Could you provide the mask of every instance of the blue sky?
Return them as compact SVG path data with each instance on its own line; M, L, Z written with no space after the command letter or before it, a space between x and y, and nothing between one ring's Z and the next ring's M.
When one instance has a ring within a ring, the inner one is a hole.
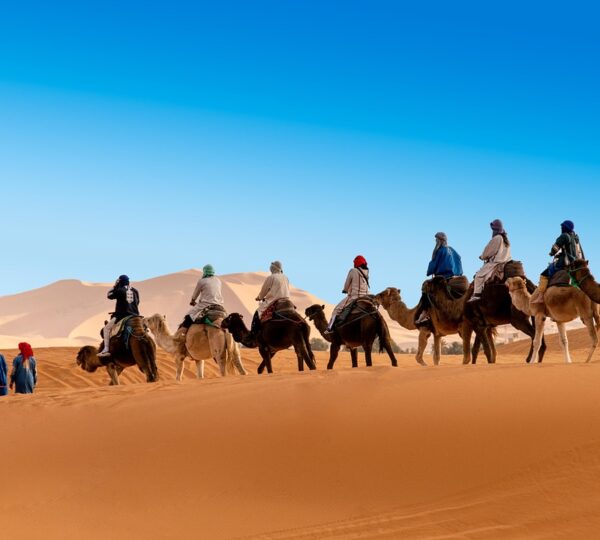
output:
M363 253L371 265L373 289L398 285L410 303L416 301L437 230L446 230L470 277L478 267L478 256L489 237L489 221L502 218L513 242L513 254L534 278L548 262L548 252L564 219L574 220L593 269L600 259L595 227L600 190L600 99L598 8L591 3L507 2L493 6L479 2L125 2L23 3L4 8L0 24L0 169L4 247L0 261L0 294L14 293L67 277L106 282L125 272L138 280L211 262L222 273L268 269L269 261L280 258L292 282L330 301L336 301L354 255Z

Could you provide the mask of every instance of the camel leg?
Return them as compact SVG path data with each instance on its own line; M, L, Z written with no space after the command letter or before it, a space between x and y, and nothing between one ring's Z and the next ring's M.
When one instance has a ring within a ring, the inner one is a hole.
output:
M300 344L294 344L293 348L295 353L297 357L297 361L298 371L302 372L303 370L304 372L304 355L302 350Z
M424 353L427 346L428 339L431 334L427 329L423 328L419 329L418 345L418 349L416 355L416 359L417 363L423 366L427 365L423 358Z
M472 351L472 363L476 365L477 358L480 350L481 344L481 340L476 336L473 344Z
M266 367L268 373L271 374L273 373L271 359L271 354L269 349L265 347L259 347L259 351L264 361L259 365L258 370L258 374L262 373Z
M463 365L471 364L471 339L473 330L469 327L470 328L464 328L461 333L463 342Z
M176 368L176 381L181 382L182 380L182 376L184 368L184 362L185 356L179 354L175 356Z
M333 368L335 362L338 356L339 352L341 346L340 343L333 342L330 347L330 358L327 367L328 370ZM352 354L352 349L351 351L351 356ZM355 367L357 366L352 366Z
M533 325L530 318L512 306L511 314L511 325L518 330L520 330L531 338L532 342L529 353L526 359L527 362L530 362L533 355L533 342L535 338L535 319L533 319ZM545 351L546 345L542 336L542 341L538 355L538 361L541 362Z
M204 377L205 360L197 360L196 362L196 366L197 378L199 379L203 379Z
M397 368L397 360L391 346L390 342L386 340L384 344L384 348L390 358L392 366Z
M544 334L545 320L545 316L542 314L535 316L535 336L533 342L533 349L530 360L530 363L539 363L539 353L541 346L542 341Z
M585 318L587 319L582 319L588 330L590 336L591 342L591 346L590 351L587 358L586 363L590 362L598 344L598 337L596 328L594 324L594 318Z
M432 350L433 356L433 362L435 366L439 365L441 357L441 352L442 340L440 335L434 333L434 337L433 352Z
M356 348L352 348L351 350L350 348L351 360L351 364L353 368L357 368L358 366L358 351Z
M308 341L302 335L302 339L299 340L299 344L300 360L302 363L302 369L299 370L302 371L304 362L310 371L316 369L316 362Z
M111 363L112 364L107 365L106 368L110 378L110 382L109 385L119 385L119 380L118 373L116 365Z
M363 343L363 345L365 356L366 366L371 368L372 364L372 343Z
M241 375L247 375L247 372L242 363L241 359L241 355L239 347L231 337L231 343L228 344L228 353L232 355L232 360L235 367Z
M568 340L566 328L566 324L562 322L559 323L557 322L558 331L561 345L563 352L564 358L566 363L573 363L570 356L568 344Z
M479 338L483 347L484 353L486 357L488 363L495 363L494 350L493 352L490 335L485 327L484 329L477 332L477 335Z

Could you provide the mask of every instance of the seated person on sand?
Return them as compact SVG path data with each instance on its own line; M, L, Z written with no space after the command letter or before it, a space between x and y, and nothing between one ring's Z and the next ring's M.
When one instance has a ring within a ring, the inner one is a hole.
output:
M492 231L492 238L485 248L482 254L479 258L485 262L482 268L475 274L474 281L474 291L473 296L467 302L476 302L480 300L482 292L486 283L497 274L499 267L503 268L504 264L512 259L509 240L501 220L497 219L490 223Z
M457 276L463 276L462 264L460 255L452 248L448 244L447 235L443 232L437 232L434 238L436 242L427 271L427 276L438 277L442 277L447 280ZM420 324L429 320L428 310L424 308L415 314L415 323Z
M361 255L357 255L353 262L353 267L349 272L346 279L342 292L347 295L334 309L327 329L325 333L328 334L332 333L335 320L340 313L351 303L361 297L369 295L369 271L366 259Z
M544 294L547 288L549 280L555 273L566 268L570 264L577 260L584 260L585 258L578 236L574 230L575 226L572 221L566 219L561 225L561 234L556 240L552 247L549 255L555 258L541 274L539 284L537 288L532 295L530 303L543 303L544 299Z
M116 281L114 286L107 294L108 300L116 300L116 306L111 318L105 326L103 331L104 343L103 350L97 355L100 357L110 357L109 347L111 331L116 323L125 318L131 316L139 316L139 294L137 290L130 285L130 281L128 275L121 275Z
M28 394L33 392L37 383L37 376L36 361L33 355L33 350L29 344L23 342L18 345L20 353L13 361L12 369L10 377L10 389L14 389L15 393L22 394Z
M290 299L289 281L283 272L281 261L273 261L270 266L271 275L267 277L258 295L255 300L259 302L258 307L254 315L251 326L251 333L256 335L260 327L260 319L263 314L269 307L273 303L281 299Z
M212 265L206 264L203 268L203 275L198 281L191 298L190 305L193 307L189 310L174 337L175 340L184 343L186 338L187 333L192 324L202 318L209 309L221 308L225 317L224 301L222 295L222 284L220 279L215 275L215 271Z

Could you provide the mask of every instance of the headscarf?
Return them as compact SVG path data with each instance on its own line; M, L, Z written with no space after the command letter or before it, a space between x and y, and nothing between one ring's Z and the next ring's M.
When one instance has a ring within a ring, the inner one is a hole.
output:
M432 260L435 258L436 254L441 247L447 247L448 243L447 236L444 232L439 232L435 234L436 244L432 254Z
M564 233L570 233L574 232L575 226L572 220L567 220L562 223L561 224L561 232Z
M215 271L212 265L208 264L206 264L203 268L203 277L211 277L215 275Z
M355 268L366 268L367 266L367 262L365 258L361 255L357 255L354 259L353 263Z
M510 243L506 232L504 229L502 221L500 219L496 219L489 224L493 232L492 238L500 234L503 238L504 244L509 247Z
M121 275L120 277L119 275L118 281L120 284L124 286L129 285L130 281L130 278L126 275Z
M276 261L271 262L270 266L270 270L272 274L279 273L283 273L282 263L281 262L276 260Z
M18 344L18 348L22 356L23 360L23 366L27 369L29 369L29 360L33 355L33 351L31 345L25 342L23 342Z

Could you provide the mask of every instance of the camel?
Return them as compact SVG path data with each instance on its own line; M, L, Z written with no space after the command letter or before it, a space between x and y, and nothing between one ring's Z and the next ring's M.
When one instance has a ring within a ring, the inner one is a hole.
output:
M305 362L310 370L316 369L315 358L310 345L310 327L295 310L284 312L285 316L280 318L275 316L271 319L261 323L258 335L254 336L245 325L242 314L232 313L222 321L221 326L229 331L236 342L241 343L250 348L258 347L262 360L257 371L259 375L266 369L269 374L273 373L272 364L272 359L276 352L293 347L297 357L299 371L303 371Z
M416 361L421 365L427 365L423 358L428 340L432 333L434 337L433 354L434 365L439 365L441 357L442 336L461 333L462 316L445 317L443 312L438 309L439 301L431 305L428 310L431 318L428 324L416 326L414 321L419 305L409 309L401 298L401 290L393 287L389 287L374 297L388 313L391 318L408 330L419 329L418 348L416 355ZM475 362L480 346L480 338L476 336L473 348L473 358ZM463 304L453 301L452 311L461 310Z
M109 347L110 357L101 358L97 355L103 347L85 346L80 349L76 358L77 365L87 372L94 372L101 367L106 367L110 380L110 385L119 385L119 376L126 367L136 365L145 374L147 382L156 382L159 377L156 362L156 350L155 343L147 333L142 317L132 317L127 321L125 330L118 336L111 338Z
M497 355L492 335L489 330L499 325L510 324L530 337L532 341L526 362L530 362L533 356L535 333L535 327L531 317L514 306L506 284L502 282L492 282L485 285L481 298L478 302L471 303L466 301L472 296L473 287L471 286L467 294L459 301L463 303L463 329L461 333L463 339L464 353L463 363L468 364L471 360L471 352L468 346L472 332L475 331L481 341L488 363L495 363ZM537 361L542 361L546 348L544 337L542 338ZM531 294L535 289L535 285L525 278L527 291Z
M229 333L220 328L204 324L193 324L187 333L185 343L176 342L169 330L166 321L166 316L155 314L145 319L146 324L155 337L157 345L175 357L176 367L176 380L181 382L184 368L184 361L188 357L195 361L196 365L197 378L204 378L205 360L213 358L218 366L222 376L237 371L243 375L247 373L242 363L239 348Z
M590 271L588 261L584 260L579 260L574 262L569 266L568 271L569 275L581 290L595 303L600 303L600 284L597 283Z
M513 303L519 310L535 318L535 330L534 349L531 362L536 363L538 359L538 353L544 331L545 322L547 315L556 322L558 329L561 345L566 363L572 363L569 351L566 324L576 318L580 318L588 330L591 341L591 347L586 362L590 362L598 343L598 339L596 326L600 321L597 304L593 302L579 289L571 286L563 287L554 286L547 289L543 298L543 303L530 303L531 294L527 291L526 282L520 277L508 278L506 283Z
M385 350L390 358L392 366L397 367L397 362L391 346L391 340L387 324L371 300L367 299L359 299L357 303L360 308L359 313L352 312L342 324L334 326L332 334L326 334L328 323L324 311L324 306L316 304L309 307L305 310L305 314L314 324L325 340L331 341L330 356L327 369L332 369L337 358L342 344L350 349L352 366L355 369L358 365L357 347L362 346L365 353L365 360L368 367L372 366L372 359L371 355L373 343L376 337L379 337L380 352Z
M389 316L403 327L409 330L413 330L417 329L415 322L415 315L418 308L418 305L413 308L408 308L401 298L401 290L393 287L389 287L375 296L376 301L388 312ZM423 358L424 352L426 348L428 340L432 332L429 326L419 326L418 348L415 360L421 365L427 365ZM434 345L434 351L438 349Z

